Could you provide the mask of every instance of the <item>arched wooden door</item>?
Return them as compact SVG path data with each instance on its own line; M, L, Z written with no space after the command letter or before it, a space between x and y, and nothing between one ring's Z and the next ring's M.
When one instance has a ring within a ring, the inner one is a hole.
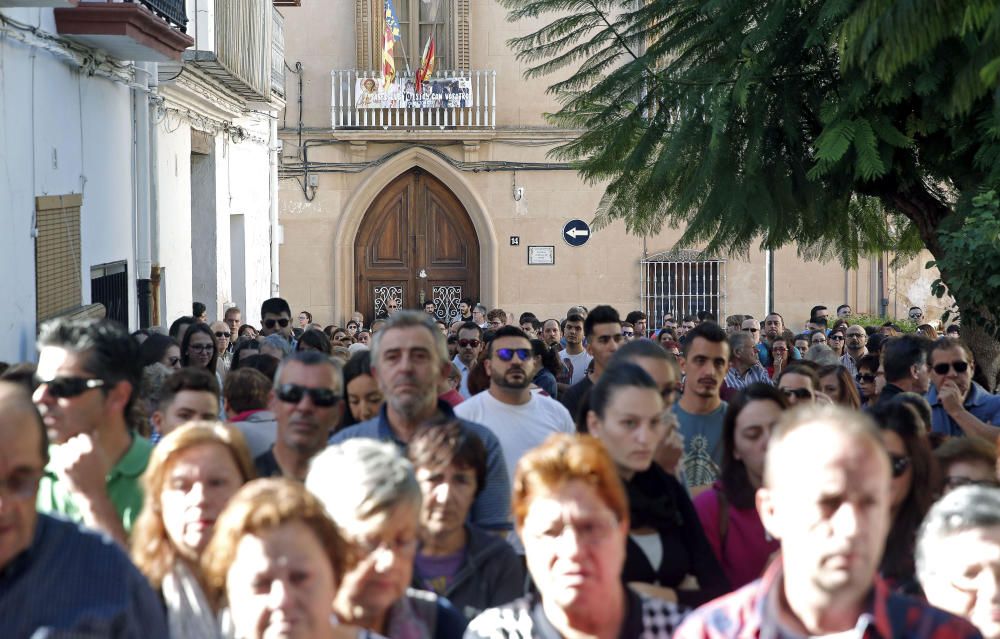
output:
M425 299L434 299L437 317L448 321L456 314L461 298L479 299L479 243L472 221L457 197L441 182L422 169L413 169L399 176L378 195L366 213L355 241L356 304L368 320L385 316L389 299L401 300L404 308L419 309Z

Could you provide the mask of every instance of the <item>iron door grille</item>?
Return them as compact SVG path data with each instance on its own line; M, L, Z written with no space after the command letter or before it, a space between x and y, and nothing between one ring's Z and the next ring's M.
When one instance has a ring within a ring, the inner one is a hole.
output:
M660 253L641 260L641 281L640 286L643 309L647 316L648 327L655 328L662 326L663 319L667 314L672 316L679 322L684 315L694 315L705 309L719 318L726 316L726 260L704 256L698 251L680 250Z
M128 284L127 263L122 261L91 267L91 303L102 303L106 307L107 318L114 320L128 327Z

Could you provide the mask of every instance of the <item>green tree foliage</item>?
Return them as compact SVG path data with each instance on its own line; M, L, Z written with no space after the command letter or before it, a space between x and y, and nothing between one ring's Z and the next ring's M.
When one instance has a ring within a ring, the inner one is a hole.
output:
M770 249L793 243L807 256L836 256L849 267L867 252L889 249L911 254L926 246L942 268L942 281L966 311L962 323L974 322L985 309L964 298L965 288L952 286L950 260L975 260L972 254L951 255L962 246L950 243L945 257L941 230L961 227L976 195L996 187L1000 173L1000 120L996 94L1000 71L1000 0L502 0L512 20L532 19L545 25L510 42L535 78L558 71L564 78L549 86L562 108L548 116L554 124L583 132L553 152L557 157L576 162L585 180L608 184L595 221L598 227L620 219L633 234L656 234L664 225L684 229L680 243L745 255L755 244ZM994 329L980 348L999 352Z

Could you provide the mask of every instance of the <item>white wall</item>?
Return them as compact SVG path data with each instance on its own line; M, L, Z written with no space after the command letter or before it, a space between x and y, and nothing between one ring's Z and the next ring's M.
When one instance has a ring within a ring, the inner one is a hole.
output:
M35 316L34 243L31 235L35 196L83 193L80 262L84 305L90 301L89 273L92 265L127 259L130 280L134 280L131 162L131 120L130 93L126 87L98 77L83 77L50 52L25 46L9 38L0 38L0 150L0 219L2 223L0 235L0 295L7 309L0 319L0 359L10 362L34 358ZM9 17L55 33L52 9L7 9L2 12ZM130 285L129 297L130 321L135 324L135 289Z

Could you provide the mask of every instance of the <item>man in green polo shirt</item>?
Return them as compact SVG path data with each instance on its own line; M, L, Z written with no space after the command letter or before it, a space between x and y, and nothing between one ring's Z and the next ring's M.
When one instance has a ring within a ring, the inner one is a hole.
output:
M143 498L140 481L149 459L152 444L130 430L127 419L141 372L136 345L121 324L108 320L67 320L57 319L43 325L38 342L39 360L36 373L39 386L32 397L41 414L50 439L50 458L40 483L37 504L39 512L60 514L106 533L124 544L141 509Z

